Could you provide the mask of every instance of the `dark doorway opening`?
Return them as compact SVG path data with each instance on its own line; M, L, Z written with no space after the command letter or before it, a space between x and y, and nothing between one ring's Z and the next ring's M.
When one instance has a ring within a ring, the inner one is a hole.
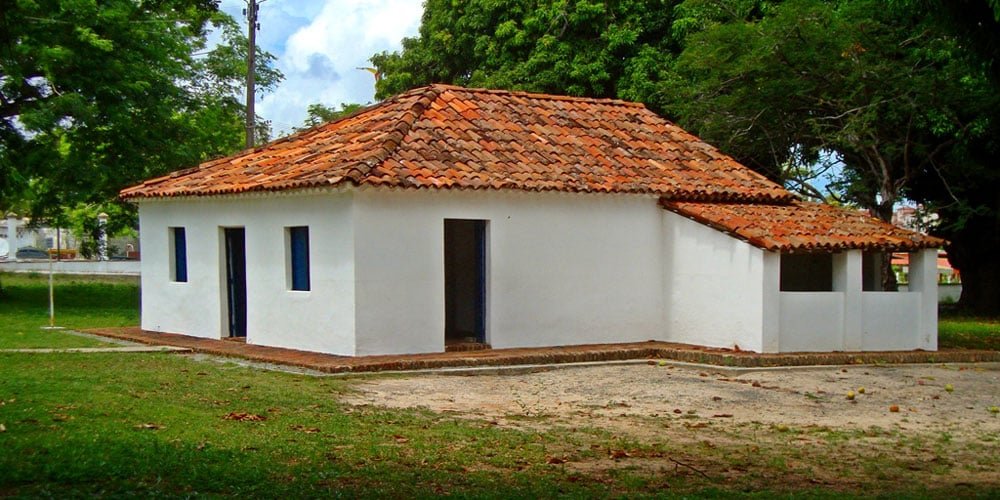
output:
M224 228L225 250L226 281L228 312L228 328L230 337L245 337L247 332L247 296L245 228Z
M487 220L470 220L446 219L444 223L445 263L445 306L446 310L445 335L446 343L486 343L487 246L486 237Z

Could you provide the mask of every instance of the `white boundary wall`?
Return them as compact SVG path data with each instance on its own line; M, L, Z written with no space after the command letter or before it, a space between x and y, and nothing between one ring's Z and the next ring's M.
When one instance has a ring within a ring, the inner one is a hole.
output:
M862 292L862 257L860 249L834 254L834 292L780 292L780 352L873 351L911 350L916 349L937 350L937 311L936 248L911 253L912 268L919 269L916 279L911 278L911 292ZM932 277L924 281L924 275Z
M120 261L72 260L53 260L52 265L54 274L107 275L139 276L141 269L140 261L136 260ZM47 273L50 265L48 260L39 259L35 260L28 260L6 261L0 262L0 271L24 273L32 272Z

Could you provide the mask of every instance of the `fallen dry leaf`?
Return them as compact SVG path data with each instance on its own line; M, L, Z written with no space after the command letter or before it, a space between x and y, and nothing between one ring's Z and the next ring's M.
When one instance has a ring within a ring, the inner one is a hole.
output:
M566 463L566 460L562 458L558 457L550 457L547 459L547 463L555 465L562 464Z
M899 406L897 405L892 405L889 407L889 411L895 413L899 412Z
M714 418L729 418L733 417L733 414L725 413L721 413L719 414L715 414L711 416Z
M301 425L291 425L290 429L303 432L309 434L321 433L321 429L313 427L308 427Z
M251 414L246 412L231 412L221 417L225 420L244 421L263 421L267 419L265 416L255 414Z
M0 424L0 432L6 432L6 428L4 424Z
M609 454L609 456L613 459L618 459L630 457L629 453L624 450L612 450Z
M403 444L409 442L409 439L403 436L399 435L394 435L393 437L396 442L400 444Z

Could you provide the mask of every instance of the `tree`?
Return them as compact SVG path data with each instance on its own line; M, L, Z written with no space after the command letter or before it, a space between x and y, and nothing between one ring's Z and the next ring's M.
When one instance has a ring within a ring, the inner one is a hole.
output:
M957 144L945 159L917 179L910 196L924 203L941 216L941 223L935 231L952 242L947 248L951 264L962 273L963 290L960 305L971 312L995 316L1000 314L1000 264L995 257L995 249L1000 247L1000 169L995 161L1000 153L1000 68L1000 2L993 0L900 0L900 4L913 11L934 13L926 20L931 28L943 30L961 42L966 49L965 57L970 65L981 68L986 75L991 92L973 110L987 117L983 132Z
M402 52L377 54L370 59L383 77L377 82L377 98L383 98L417 86L433 83L450 83L467 86L512 89L597 97L617 96L619 83L632 59L657 54L670 54L675 49L670 32L673 1L651 0L634 0L619 2L581 1L476 0L453 2L449 0L427 0L418 37L404 39Z
M685 38L685 48L664 77L661 106L680 118L681 123L759 170L771 165L786 168L769 174L787 182L789 172L810 172L817 159L832 154L842 162L843 173L831 186L838 199L870 209L877 216L889 222L895 205L904 198L924 202L939 213L942 224L934 231L952 240L949 251L968 285L961 304L980 311L997 311L997 269L990 270L992 259L977 250L998 231L995 214L992 225L973 223L984 215L995 213L979 190L989 185L995 201L997 169L973 158L970 148L994 142L998 88L990 84L989 65L968 50L969 43L943 27L939 9L905 8L878 0L830 2L792 0L779 3L760 3L762 15L710 19ZM883 273L889 290L895 286L892 273ZM803 192L819 197L823 194L804 185ZM703 8L719 2L689 2ZM928 186L935 186L937 198L928 195ZM979 255L974 259L962 258L971 251Z
M240 66L246 43L232 19L218 11L212 0L104 1L35 0L24 1L0 0L0 180L0 206L27 201L35 218L57 218L65 207L114 201L118 190L126 185L238 149L243 109L232 92L246 73ZM273 57L263 53L258 80L264 89L275 86L281 75L268 66ZM209 51L206 36L213 26L221 31L223 43Z
M316 103L307 106L307 117L301 127L296 128L296 130L304 130L324 124L352 114L364 108L365 105L354 103L341 103L340 108L327 107L321 103Z

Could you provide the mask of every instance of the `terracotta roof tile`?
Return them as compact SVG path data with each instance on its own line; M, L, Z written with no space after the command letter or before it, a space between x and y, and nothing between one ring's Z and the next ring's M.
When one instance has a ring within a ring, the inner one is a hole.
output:
M826 204L797 201L786 204L714 203L661 200L661 205L674 212L733 235L765 250L791 253L802 252L827 252L855 249L893 251L910 251L919 249L940 247L946 244L944 240L896 227L858 211L834 207Z
M410 91L348 117L227 157L210 161L194 168L175 172L123 190L121 196L127 199L178 196L195 196L327 186L349 183L412 188L484 188L541 191L648 193L674 199L744 201L788 201L793 195L639 104L607 99L591 99L433 85Z

